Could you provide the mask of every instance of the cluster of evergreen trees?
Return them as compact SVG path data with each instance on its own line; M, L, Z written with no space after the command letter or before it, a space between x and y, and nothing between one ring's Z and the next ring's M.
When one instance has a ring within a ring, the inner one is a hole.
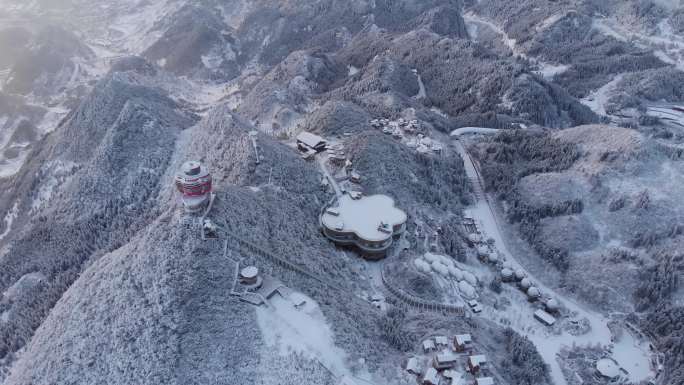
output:
M532 205L521 195L517 188L518 183L522 178L533 174L566 170L580 157L579 152L575 145L564 143L545 132L515 130L513 131L504 131L492 138L473 153L479 161L486 189L497 194L499 198L508 201L508 219L513 223L518 223L522 235L535 249L541 256L563 271L569 267L569 251L549 244L540 236L540 220L549 217L581 213L583 209L583 201L576 199L538 206Z
M501 371L507 377L511 379L510 383L518 385L535 385L549 382L549 371L548 367L532 342L525 336L521 336L511 328L507 328L504 332L505 347L507 355L502 364Z

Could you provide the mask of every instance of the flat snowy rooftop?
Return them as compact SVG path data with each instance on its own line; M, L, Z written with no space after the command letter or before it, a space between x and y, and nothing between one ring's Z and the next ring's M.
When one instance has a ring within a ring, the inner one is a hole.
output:
M325 212L321 218L322 223L328 228L339 232L354 233L360 238L370 241L382 241L392 236L394 226L402 224L407 220L407 216L405 212L395 207L394 199L384 195L375 195L366 197L356 200L352 199L347 193L339 199L338 206ZM389 233L380 230L380 223L386 223L389 227ZM333 212L339 213L335 216Z

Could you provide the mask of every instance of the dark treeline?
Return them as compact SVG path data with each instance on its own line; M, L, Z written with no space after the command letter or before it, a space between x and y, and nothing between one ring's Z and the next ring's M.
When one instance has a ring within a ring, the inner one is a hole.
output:
M487 191L496 193L498 197L508 203L508 220L514 223L518 223L521 234L541 256L564 272L569 266L569 251L548 244L540 236L540 220L549 217L581 213L583 209L583 202L579 199L538 206L531 205L522 197L517 189L519 180L532 174L567 170L579 157L579 152L575 145L564 143L546 133L516 130L502 132L473 152L480 164Z

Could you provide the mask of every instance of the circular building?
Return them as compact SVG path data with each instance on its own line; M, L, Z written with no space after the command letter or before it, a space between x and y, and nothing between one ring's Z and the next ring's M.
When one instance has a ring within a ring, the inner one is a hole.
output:
M414 263L419 272L428 273L432 270L431 269L430 264L429 264L422 259L414 259Z
M514 276L514 272L510 269L509 268L505 268L501 270L501 276L503 281L508 281L512 280Z
M448 277L449 273L448 267L442 263L438 261L436 261L431 264L432 269L439 274L445 277Z
M463 297L467 299L472 299L476 297L476 292L475 288L465 281L460 281L458 284L458 288Z
M383 258L388 248L392 245L394 238L402 234L406 228L407 214L402 210L396 207L393 199L387 195L353 196L349 194L343 194L338 200L338 206L327 208L320 217L320 224L324 235L332 241L340 245L353 245L360 249L365 257L369 259L379 259Z
M519 280L523 280L526 276L525 272L521 269L519 269L515 271L515 279L521 281Z
M450 275L458 281L464 280L463 271L458 268L454 266L450 266L448 267L449 269Z
M248 287L246 289L255 289L261 286L262 280L259 274L259 269L255 266L249 266L244 268L240 271L239 278L241 284Z
M526 291L532 286L532 284L529 278L523 278L520 282L519 284L521 288L522 289Z
M527 294L530 299L536 299L540 298L541 294L541 293L538 288L534 287L536 286L532 286L527 290Z
M464 271L463 273L463 277L466 282L473 286L477 285L477 278L471 273L467 271Z
M189 212L196 212L201 210L209 201L212 189L212 178L207 169L201 165L199 161L188 161L182 165L181 169L177 174L175 178L175 184L178 191L182 194L182 198L185 209Z
M553 298L549 298L545 303L545 306L548 311L553 312L557 311L559 308L559 304L557 300Z

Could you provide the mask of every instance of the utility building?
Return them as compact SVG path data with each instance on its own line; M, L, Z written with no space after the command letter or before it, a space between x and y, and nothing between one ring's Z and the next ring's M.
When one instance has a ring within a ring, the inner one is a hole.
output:
M178 191L182 194L182 198L185 209L189 212L195 212L199 211L206 206L210 199L212 190L212 178L207 169L201 165L199 161L188 161L182 165L181 169L175 177L175 184Z
M305 152L311 150L317 152L321 152L325 150L327 145L326 140L319 136L306 131L301 133L296 137L297 145L300 150Z

